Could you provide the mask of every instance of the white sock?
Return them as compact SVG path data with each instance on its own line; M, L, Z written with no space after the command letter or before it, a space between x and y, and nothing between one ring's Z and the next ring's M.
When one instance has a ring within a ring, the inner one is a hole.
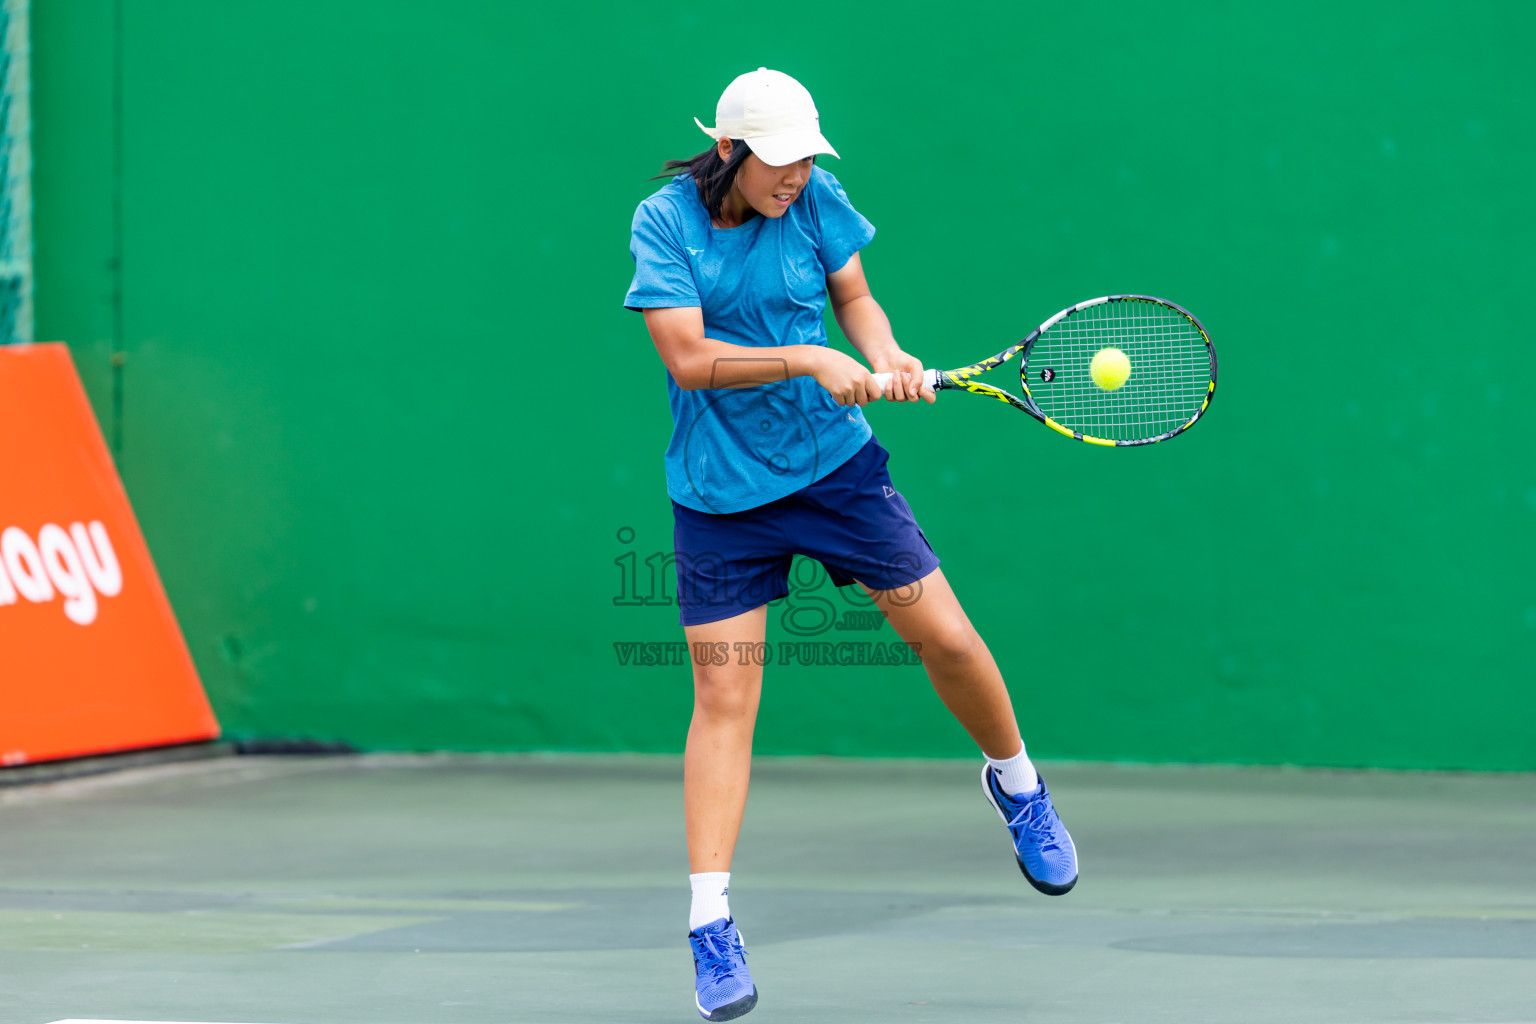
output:
M731 915L728 903L729 872L703 872L689 875L692 892L692 900L689 921L690 932L721 918L729 919Z
M1002 789L1008 794L1014 796L1028 796L1034 792L1038 784L1038 775L1024 748L1022 746L1020 752L1014 757L1004 760L997 760L987 756L987 760L996 773Z

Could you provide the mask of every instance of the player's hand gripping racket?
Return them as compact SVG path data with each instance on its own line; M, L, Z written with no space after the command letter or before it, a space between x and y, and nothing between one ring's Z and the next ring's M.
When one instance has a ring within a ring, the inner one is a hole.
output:
M1070 438L1104 446L1135 446L1160 442L1184 432L1203 416L1215 394L1218 361L1206 330L1192 314L1172 302L1148 296L1116 295L1087 300L1060 311L1018 343L979 363L948 371L926 370L924 385L935 391L961 389L1008 403ZM1011 359L1020 353L1021 397L974 379ZM892 374L873 374L883 391Z

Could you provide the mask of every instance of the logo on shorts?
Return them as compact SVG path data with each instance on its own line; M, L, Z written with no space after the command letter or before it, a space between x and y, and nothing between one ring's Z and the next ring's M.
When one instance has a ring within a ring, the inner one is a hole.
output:
M883 485L884 497L889 498L895 496L896 492L890 485Z

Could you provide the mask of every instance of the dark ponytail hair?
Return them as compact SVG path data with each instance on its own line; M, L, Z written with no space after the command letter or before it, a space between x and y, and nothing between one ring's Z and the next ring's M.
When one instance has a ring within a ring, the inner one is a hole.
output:
M717 144L689 159L673 159L665 162L662 172L651 179L674 176L686 172L692 175L700 197L712 219L718 219L721 215L724 200L734 182L737 171L751 151L743 140L733 139L730 160L720 159Z

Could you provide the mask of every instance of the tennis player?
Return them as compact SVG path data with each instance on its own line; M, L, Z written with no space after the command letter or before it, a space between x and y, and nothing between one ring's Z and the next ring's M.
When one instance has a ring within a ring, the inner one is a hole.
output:
M814 164L816 156L837 154L819 130L818 111L805 87L786 74L762 68L734 79L719 99L714 128L695 121L714 142L703 154L664 165L673 180L640 204L633 219L631 249L636 267L625 307L640 311L667 371L674 430L664 461L674 511L679 603L684 634L695 652L729 652L693 659L694 710L686 744L684 794L692 899L689 924L699 1013L712 1022L735 1019L756 1006L757 992L728 902L730 866L744 812L763 667L737 654L765 641L768 602L785 595L793 555L818 559L838 586L863 586L904 641L916 647L934 688L986 757L981 780L987 799L1007 823L1020 869L1037 890L1054 895L1070 890L1077 879L1076 852L1026 751L1001 672L940 570L940 563L887 472L888 454L874 438L861 407L883 395L872 373L893 372L884 399L933 402L933 392L920 390L922 361L901 349L866 280L859 252L876 234L832 174ZM829 347L821 314L829 300L839 325L864 362Z

